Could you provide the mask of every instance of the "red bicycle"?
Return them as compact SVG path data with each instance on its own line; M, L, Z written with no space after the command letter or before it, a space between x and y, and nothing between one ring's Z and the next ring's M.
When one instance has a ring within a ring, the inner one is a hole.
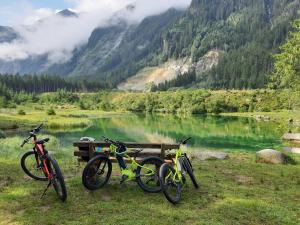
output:
M32 138L34 146L32 150L27 152L22 156L21 161L21 166L25 173L30 177L36 180L43 181L49 181L49 182L41 197L42 198L46 193L46 192L51 185L52 184L56 192L60 199L64 202L67 197L67 192L63 176L59 166L57 162L48 152L45 148L44 144L48 142L51 139L47 138L38 140L36 136L42 128L43 124L41 124L29 132L31 134L25 139L21 145L22 148Z

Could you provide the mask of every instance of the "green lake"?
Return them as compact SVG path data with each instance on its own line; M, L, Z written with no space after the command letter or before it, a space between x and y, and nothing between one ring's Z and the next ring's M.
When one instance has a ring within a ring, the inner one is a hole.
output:
M93 137L97 140L101 140L101 136L105 136L122 141L137 142L147 142L170 143L174 143L186 137L193 137L189 144L191 147L201 150L244 151L256 151L265 148L275 148L282 145L280 138L284 132L279 129L279 125L273 122L265 122L259 121L249 118L245 118L217 116L206 116L182 117L169 115L137 114L113 114L102 118L92 119L93 123L92 127L86 128L55 132L50 132L59 139L64 146L71 146L73 141L79 140L83 136Z

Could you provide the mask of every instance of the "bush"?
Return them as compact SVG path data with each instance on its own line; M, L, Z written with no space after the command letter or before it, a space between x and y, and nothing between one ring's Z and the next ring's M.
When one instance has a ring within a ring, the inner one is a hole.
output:
M19 109L21 110L18 110L18 115L26 115L26 113L23 109Z
M52 97L52 102L60 104L64 104L67 103L72 104L78 101L79 99L78 95L69 91L68 91L64 89L60 89L62 90L58 90Z
M79 108L82 110L87 110L91 108L89 104L88 103L81 100L79 102Z
M44 110L42 106L34 106L34 109L39 111L43 111Z
M206 109L208 113L212 113L217 114L224 112L226 112L226 108L227 106L223 96L217 95L215 95L206 101Z
M56 115L56 113L54 109L53 108L49 108L51 109L48 109L46 113L48 114L46 115Z

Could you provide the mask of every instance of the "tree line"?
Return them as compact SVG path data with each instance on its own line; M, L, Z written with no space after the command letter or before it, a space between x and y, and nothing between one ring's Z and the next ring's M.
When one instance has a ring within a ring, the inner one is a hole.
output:
M36 93L55 92L58 90L63 89L74 92L93 92L98 91L105 88L105 84L95 81L87 81L82 79L80 80L74 80L76 79L68 80L57 76L39 75L41 76L33 75L26 75L22 76L18 75L0 75L0 85L5 87L10 90L17 93L21 92L32 93Z

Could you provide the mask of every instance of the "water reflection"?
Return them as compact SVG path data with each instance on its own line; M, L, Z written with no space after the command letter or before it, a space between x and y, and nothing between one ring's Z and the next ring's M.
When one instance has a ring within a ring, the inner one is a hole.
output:
M226 150L239 150L253 151L264 148L273 148L280 145L280 137L282 133L278 128L277 124L270 122L258 122L252 119L248 118L225 117L209 116L181 117L169 115L137 114L126 114L93 120L93 126L89 128L81 130L70 130L67 132L60 132L55 134L64 144L68 145L83 136L90 136L99 140L102 135L125 141L144 142L161 142L170 143L178 141L191 135L192 139L190 145L196 148L203 149Z

